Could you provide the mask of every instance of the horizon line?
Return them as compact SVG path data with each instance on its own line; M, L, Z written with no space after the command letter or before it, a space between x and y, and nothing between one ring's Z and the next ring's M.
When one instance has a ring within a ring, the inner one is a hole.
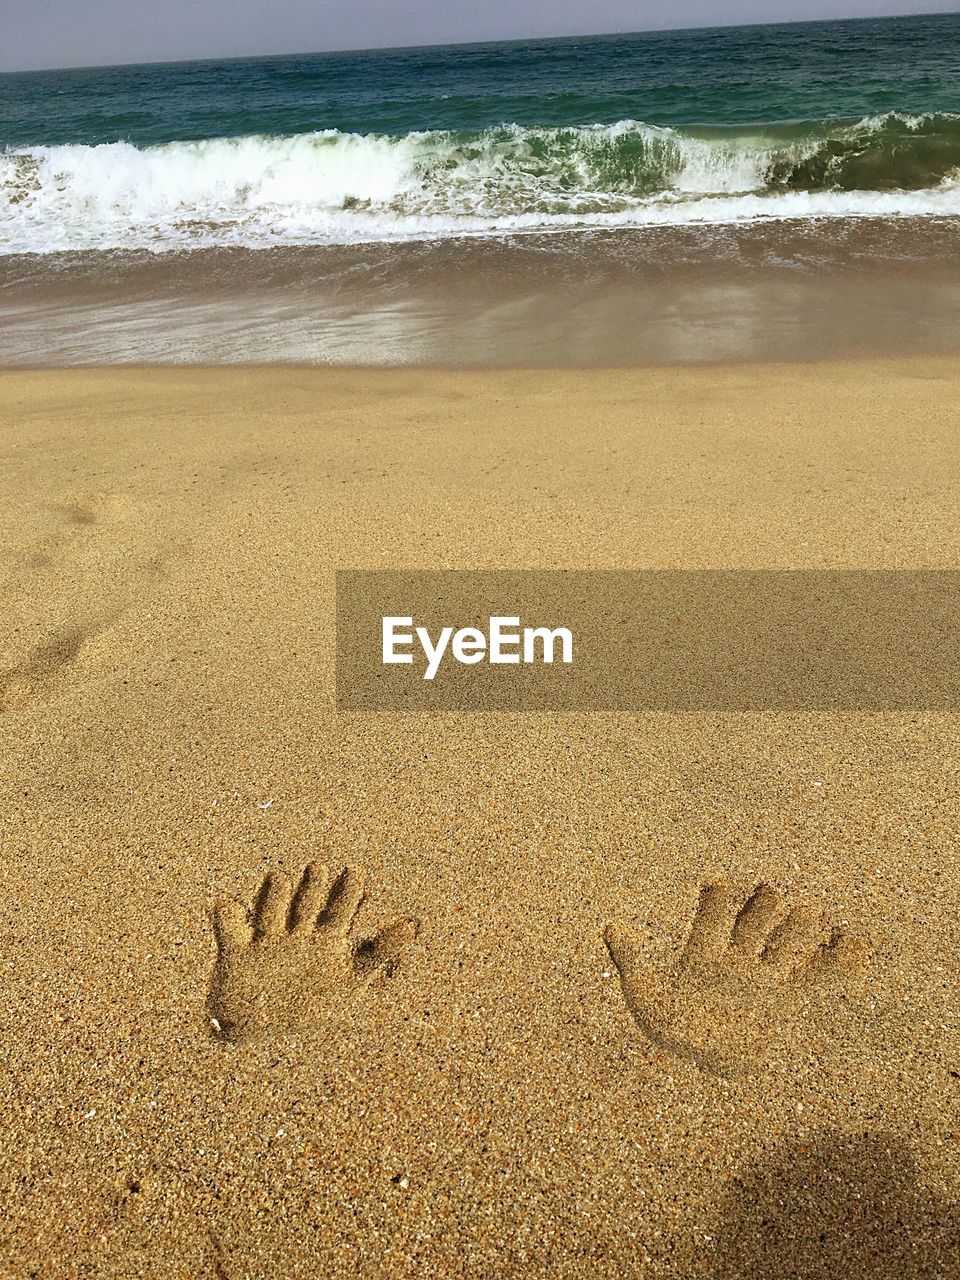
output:
M30 75L85 70L113 70L137 67L191 65L201 63L234 62L319 57L330 55L366 54L449 48L464 48L528 43L558 42L570 40L651 35L669 33L743 29L759 27L830 25L836 23L873 22L960 16L960 7L935 12L842 16L812 19L793 18L770 22L730 22L707 25L646 27L633 30L598 31L548 36L529 35L507 39L488 39L357 47L338 47L326 49L205 56L190 58L160 58L129 62L105 63L85 63L62 66L47 66L0 70L0 76Z

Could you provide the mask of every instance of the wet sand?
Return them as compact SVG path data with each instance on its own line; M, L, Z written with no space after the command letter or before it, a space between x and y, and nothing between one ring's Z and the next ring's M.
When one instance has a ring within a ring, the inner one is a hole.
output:
M289 364L472 367L598 367L958 354L960 271L955 218L927 218L769 221L400 242L275 247L269 251L225 248L161 253L123 251L0 256L0 366Z
M955 716L930 714L339 715L333 710L334 571L338 568L957 568L960 564L960 365L951 358L827 364L572 371L99 370L1 374L0 844L3 854L2 1274L41 1277L457 1276L950 1277L960 1273L959 738ZM809 933L786 940L777 928L792 908L809 911ZM329 900L318 865L364 873L339 879Z

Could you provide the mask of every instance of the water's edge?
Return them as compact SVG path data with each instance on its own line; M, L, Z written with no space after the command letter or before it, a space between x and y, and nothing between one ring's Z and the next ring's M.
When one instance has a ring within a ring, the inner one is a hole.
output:
M336 365L559 366L647 365L725 360L808 360L842 355L952 353L960 347L960 225L956 219L850 220L832 222L829 230L806 221L735 227L679 228L414 243L253 250L217 249L177 254L93 253L0 258L0 365L10 367L115 364L303 363Z

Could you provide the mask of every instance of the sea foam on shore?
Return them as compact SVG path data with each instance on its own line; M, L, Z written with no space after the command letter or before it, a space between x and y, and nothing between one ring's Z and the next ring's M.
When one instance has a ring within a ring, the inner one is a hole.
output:
M0 254L126 248L155 250L369 242L572 228L735 223L763 219L960 215L960 115L889 113L856 121L736 128L670 128L634 120L546 129L507 124L479 131L425 130L395 136L323 130L289 136L216 137L140 147L128 142L8 148L0 157Z

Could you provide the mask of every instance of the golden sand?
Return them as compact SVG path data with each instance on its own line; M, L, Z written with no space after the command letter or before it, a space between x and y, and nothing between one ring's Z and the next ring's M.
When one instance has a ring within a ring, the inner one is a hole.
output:
M2 1274L21 1277L632 1276L760 1279L960 1276L960 1031L958 1027L960 735L951 715L338 715L332 709L335 568L960 567L960 365L950 359L828 365L557 372L95 370L1 375L0 846L3 856ZM815 983L802 947L760 983L750 952L792 908L851 944Z

